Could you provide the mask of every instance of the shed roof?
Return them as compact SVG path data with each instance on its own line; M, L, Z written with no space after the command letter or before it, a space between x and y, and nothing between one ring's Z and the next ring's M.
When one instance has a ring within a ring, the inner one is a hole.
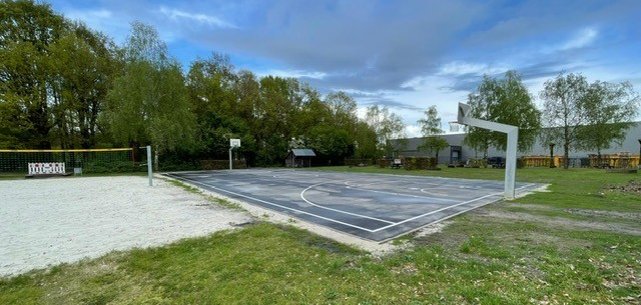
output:
M299 157L315 157L316 155L312 149L292 149L291 151L294 156Z

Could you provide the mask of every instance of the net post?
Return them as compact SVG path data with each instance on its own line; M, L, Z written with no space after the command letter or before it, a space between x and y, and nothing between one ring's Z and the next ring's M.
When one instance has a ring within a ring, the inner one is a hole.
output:
M507 133L506 164L505 174L505 178L504 195L506 199L514 199L515 197L516 164L517 162L516 157L518 146L518 130L519 129L515 128Z
M146 146L147 156L147 160L148 174L149 186L153 186L153 182L152 163L152 157L151 146L149 145Z

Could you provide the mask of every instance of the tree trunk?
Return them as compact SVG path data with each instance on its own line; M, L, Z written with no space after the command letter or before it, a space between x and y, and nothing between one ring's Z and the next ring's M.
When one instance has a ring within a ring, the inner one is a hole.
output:
M159 168L159 159L158 146L156 146L156 148L154 150L154 167L154 171L157 172Z
M564 145L564 169L568 169L569 167L569 144L566 142Z
M569 167L569 148L570 144L569 133L569 126L566 124L564 127L564 169L568 169Z
M139 152L140 143L136 141L130 141L129 143L129 147L132 148L132 161L134 162L138 162L140 161L140 157Z

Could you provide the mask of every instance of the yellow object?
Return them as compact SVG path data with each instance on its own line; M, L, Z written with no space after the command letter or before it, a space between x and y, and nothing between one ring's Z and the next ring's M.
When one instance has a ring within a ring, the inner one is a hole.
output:
M130 151L133 149L131 148L107 148L103 149L65 149L67 150L59 149L41 150L19 149L12 150L10 149L0 149L0 152L23 152L27 153L42 152L102 152L125 151Z

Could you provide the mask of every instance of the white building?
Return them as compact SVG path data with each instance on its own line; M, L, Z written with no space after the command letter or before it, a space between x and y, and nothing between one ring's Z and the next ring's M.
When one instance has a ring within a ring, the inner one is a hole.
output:
M464 162L471 158L483 158L483 152L474 150L474 149L464 144L465 133L444 134L443 136L451 146L439 151L439 164L448 164L454 161L460 161ZM620 145L613 143L610 149L603 150L601 154L614 154L623 152L627 152L633 155L639 155L641 148L641 122L637 122L627 131L625 140ZM400 140L393 140L393 144L400 148L398 152L400 156L427 156L427 153L418 150L417 147L423 143L424 138L413 138L403 139L404 145L399 146ZM549 143L543 143L538 139L528 152L518 152L518 156L549 156L550 152ZM576 150L570 152L570 158L575 159L586 158L591 154L596 154L596 151L590 151ZM488 157L505 156L505 152L492 147L488 151ZM563 155L562 143L556 143L554 150L555 155Z

